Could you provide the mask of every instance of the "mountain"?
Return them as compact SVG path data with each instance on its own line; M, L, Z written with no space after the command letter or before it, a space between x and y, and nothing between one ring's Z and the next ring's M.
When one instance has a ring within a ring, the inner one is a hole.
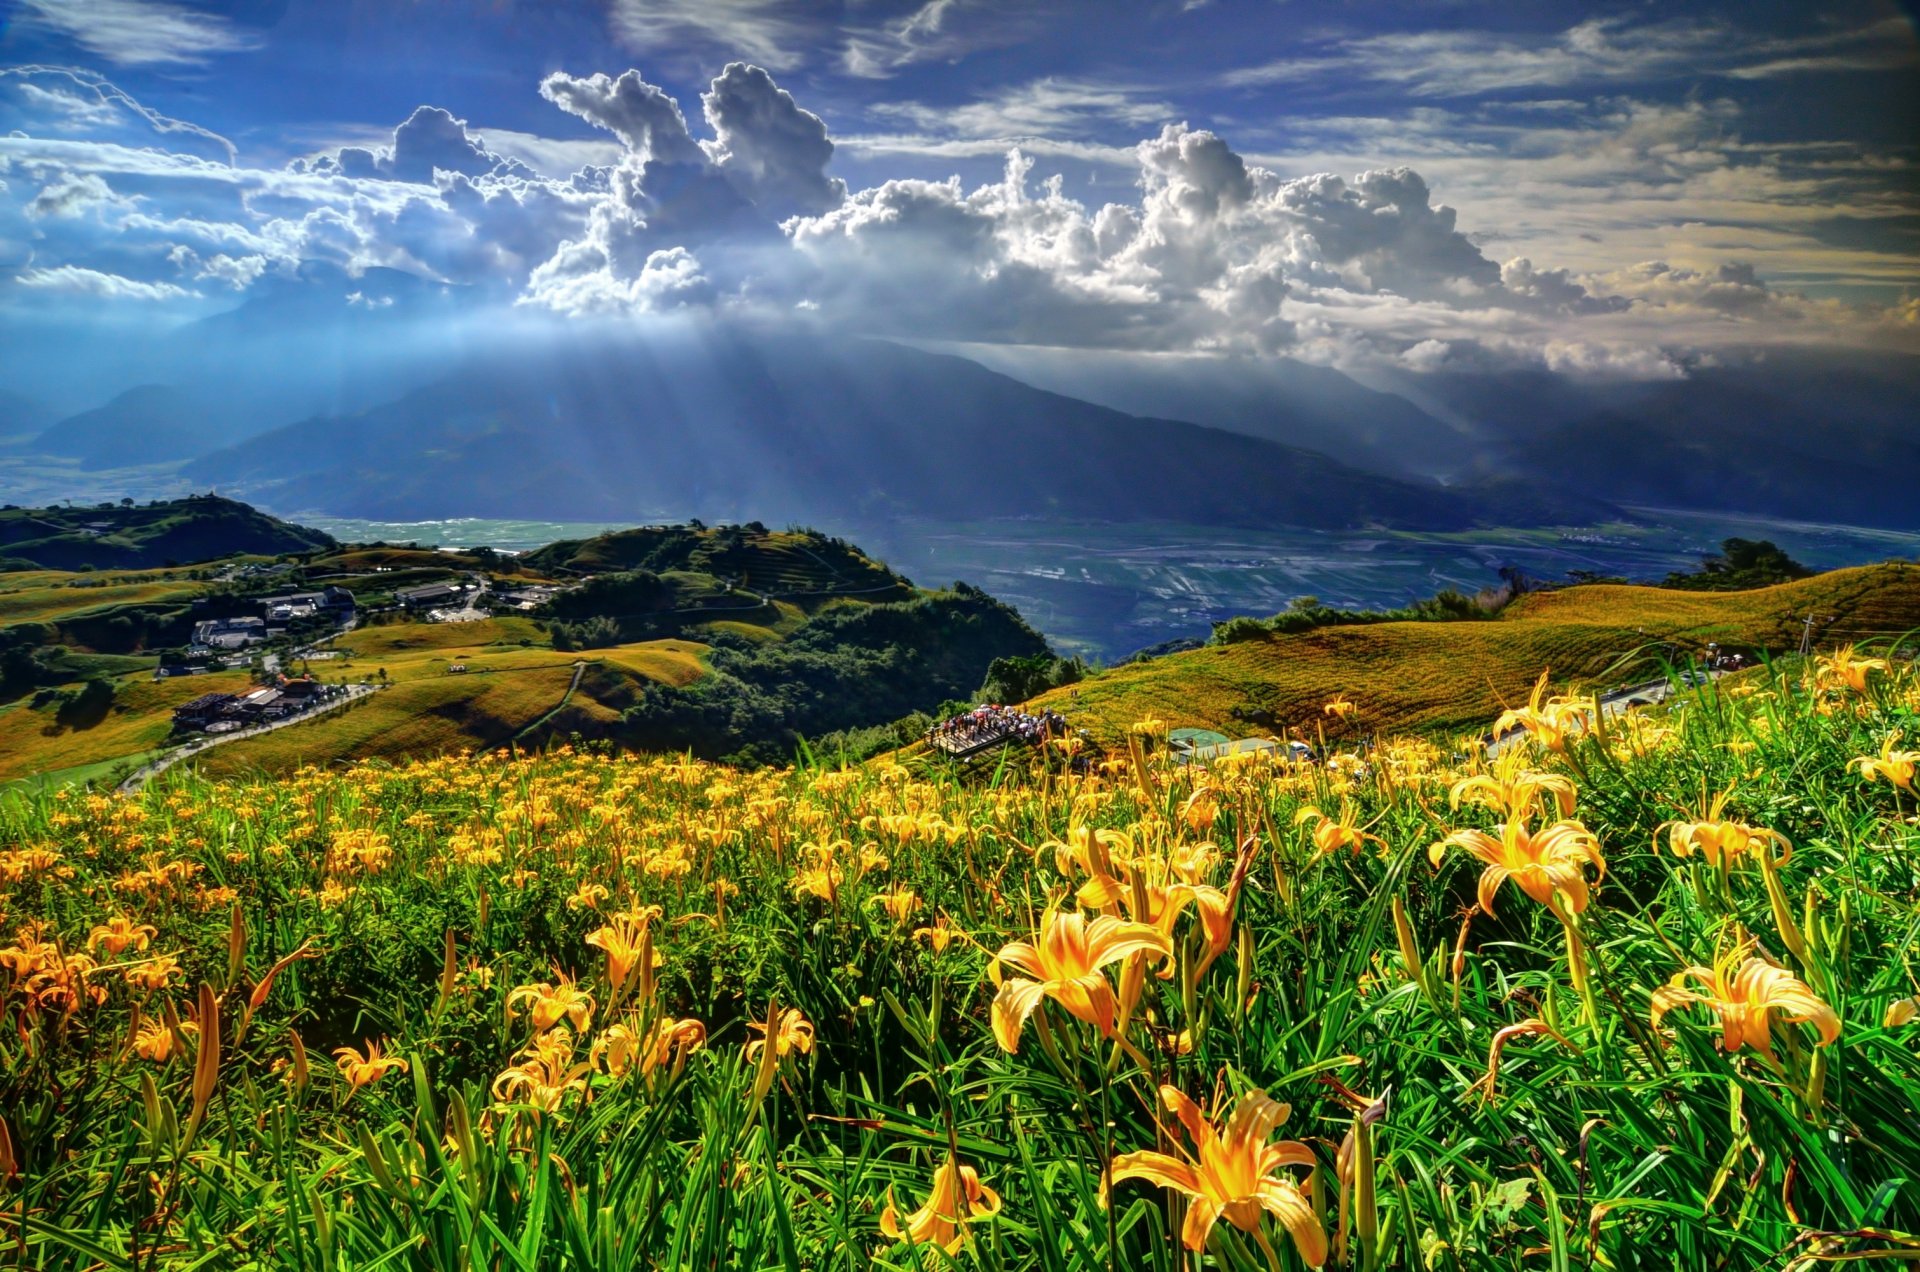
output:
M102 569L131 569L190 564L241 554L276 555L335 547L335 540L322 532L282 521L234 500L208 495L149 503L0 509L0 557L9 567L70 570L86 566Z
M39 453L78 459L84 469L118 468L141 464L176 462L232 442L234 422L225 403L164 384L148 384L125 390L102 406L65 418L35 437L32 448Z
M0 442L8 442L31 437L43 429L52 417L51 410L36 398L0 389Z
M1540 371L1400 376L1393 384L1440 418L1471 420L1483 439L1476 471L1598 493L1623 504L1720 511L1904 529L1920 528L1920 357L1831 351L1769 351L1726 355L1716 364L1691 367L1683 378L1648 381L1585 382Z
M282 508L324 508L332 514L405 519L469 514L478 507L493 516L615 519L689 515L832 521L908 516L955 520L1006 517L1173 521L1206 525L1383 526L1438 529L1539 520L1499 491L1459 490L1365 472L1317 452L1178 421L1145 419L1029 386L967 360L878 341L823 341L734 331L672 340L574 335L465 364L454 374L378 407L283 428L194 462L188 473ZM1609 506L1595 499L1556 518L1607 514Z
M1369 471L1424 478L1470 470L1475 440L1472 428L1439 420L1402 396L1366 387L1339 371L1286 358L1188 355L1147 355L1115 352L969 345L959 353L1034 386L1133 414L1173 419L1246 434L1285 445L1319 451Z

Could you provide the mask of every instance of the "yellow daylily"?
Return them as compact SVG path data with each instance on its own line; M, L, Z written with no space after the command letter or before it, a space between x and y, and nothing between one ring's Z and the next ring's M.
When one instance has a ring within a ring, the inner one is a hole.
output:
M1573 912L1583 912L1589 902L1589 885L1582 871L1583 864L1595 867L1597 880L1605 875L1605 864L1597 838L1578 821L1560 821L1534 834L1522 821L1502 823L1497 837L1476 829L1459 829L1429 847L1430 862L1437 868L1449 847L1461 847L1486 864L1477 886L1480 909L1492 916L1494 898L1502 883L1510 879L1534 900L1551 906L1555 892L1564 893Z
M1849 644L1837 649L1832 655L1819 657L1816 664L1816 680L1824 688L1843 688L1861 696L1866 693L1870 674L1874 672L1887 672L1888 664L1885 659L1858 657L1854 645Z
M1488 772L1471 775L1454 782L1449 789L1449 805L1457 810L1462 804L1476 804L1493 810L1504 820L1527 820L1540 811L1544 802L1551 798L1563 818L1572 816L1578 794L1574 784L1567 776L1530 769L1525 749L1509 748L1499 755Z
M405 1059L383 1055L383 1044L379 1041L367 1041L364 1052L348 1047L341 1047L334 1050L337 1067L352 1089L357 1090L379 1080L392 1071L408 1071L410 1066Z
M179 964L176 957L171 955L162 955L143 962L127 966L122 974L127 984L135 988L147 991L163 990L185 976L185 971Z
M748 1062L757 1062L770 1047L775 1059L783 1059L793 1052L811 1053L815 1036L814 1027L799 1008L780 1009L775 1005L770 1008L768 1022L750 1021L748 1027L759 1032L761 1037L747 1041L744 1050Z
M1718 1045L1729 1054L1747 1045L1771 1058L1771 1030L1775 1012L1786 1022L1812 1024L1818 1035L1817 1046L1829 1046L1841 1036L1841 1022L1835 1011L1794 974L1765 958L1752 955L1752 943L1744 943L1710 967L1692 964L1674 975L1667 985L1653 991L1651 1021L1656 1031L1663 1017L1674 1008L1696 1004L1708 1006L1716 1013L1722 1032ZM1701 990L1690 988L1689 981L1699 983Z
M519 1057L519 1063L508 1068L497 1076L491 1087L494 1098L503 1103L526 1104L548 1114L557 1111L569 1093L585 1091L592 1064L574 1061L574 1036L564 1026L542 1033Z
M1779 855L1773 864L1784 865L1791 856L1792 846L1784 835L1770 829L1752 827L1742 822L1723 818L1722 813L1730 792L1722 792L1714 796L1701 821L1673 821L1662 824L1655 832L1656 848L1661 835L1666 836L1670 850L1677 856L1686 857L1697 851L1713 867L1731 867L1744 857L1760 857L1772 848L1778 848Z
M981 1182L974 1167L959 1165L951 1156L935 1170L926 1202L902 1220L891 1188L879 1220L880 1231L894 1241L910 1241L916 1245L937 1245L950 1255L958 1252L967 1239L966 1224L998 1214L1002 1204L998 1193Z
M1083 913L1050 909L1044 914L1036 942L1014 941L1002 947L989 970L999 988L991 1009L993 1033L1005 1052L1016 1052L1024 1024L1044 998L1053 998L1072 1015L1096 1027L1105 1038L1114 1034L1117 1010L1116 998L1102 968L1136 953L1164 959L1172 955L1171 941L1163 931L1149 924L1104 915L1089 923ZM1000 964L1011 964L1034 979L1001 979Z
M506 1006L510 1017L516 1014L515 1007L524 1002L531 1004L531 1018L536 1033L546 1032L564 1018L570 1020L575 1031L586 1032L597 1003L591 995L578 989L571 978L562 975L557 985L544 982L520 986L509 994Z
M152 925L135 922L126 915L116 915L105 924L93 926L87 941L88 952L96 952L104 947L109 957L117 957L129 950L144 951L157 931Z
M1887 1029L1901 1028L1920 1016L1920 995L1897 1000L1889 1005L1883 1017L1883 1027Z
M1323 705L1323 715L1336 718L1343 721L1351 719L1355 714L1357 709L1354 702L1344 699L1333 699Z
M144 1023L135 1034L133 1041L133 1052L145 1060L163 1063L185 1053L181 1036L197 1032L197 1026L191 1023L183 1023L178 1026L179 1033L167 1020L157 1019Z
M744 1044L744 1056L748 1062L756 1065L756 1075L751 1097L752 1104L759 1104L770 1090L780 1062L794 1052L811 1053L815 1038L814 1027L798 1008L781 1009L777 1002L770 1002L766 1021L750 1021L748 1026L763 1035Z
M922 905L920 899L913 889L903 884L884 892L876 893L868 902L882 908L896 925L905 926Z
M606 957L608 978L616 997L623 992L636 969L640 971L639 996L644 1000L651 1000L653 988L653 971L664 962L654 949L650 932L650 921L660 912L656 906L642 911L615 915L609 923L587 934L584 942L602 950Z
M1343 798L1338 818L1330 816L1314 805L1303 806L1293 815L1294 826L1312 824L1310 835L1315 846L1315 859L1327 856L1344 847L1356 855L1364 851L1366 844L1374 843L1384 851L1389 847L1383 839L1366 831L1359 823L1357 810L1348 799Z
M1152 1150L1121 1154L1113 1159L1108 1184L1139 1178L1182 1193L1190 1201L1182 1234L1188 1250L1204 1250L1215 1224L1223 1218L1245 1233L1258 1233L1262 1212L1272 1214L1288 1232L1304 1262L1317 1268L1327 1261L1327 1240L1312 1207L1293 1178L1280 1172L1285 1166L1315 1166L1312 1150L1296 1140L1271 1141L1271 1135L1290 1113L1289 1107L1256 1090L1241 1097L1224 1123L1217 1127L1208 1122L1197 1105L1176 1087L1162 1085L1161 1100L1179 1121L1193 1145L1190 1155L1178 1157Z
M642 1032L625 1023L618 1023L603 1031L593 1044L593 1060L604 1067L609 1076L619 1077L636 1067L644 1078L669 1060L680 1058L704 1045L707 1031L701 1022L691 1019L673 1020L662 1018Z
M1896 730L1885 739L1878 756L1859 757L1850 761L1849 768L1859 768L1862 779L1868 781L1883 780L1910 793L1915 793L1915 776L1920 767L1920 750L1897 750L1893 748L1902 734Z
M1570 740L1587 730L1594 712L1592 701L1559 697L1543 701L1549 674L1543 671L1532 690L1527 707L1507 709L1497 718L1492 731L1497 738L1516 726L1524 729L1529 737L1552 751L1563 751Z

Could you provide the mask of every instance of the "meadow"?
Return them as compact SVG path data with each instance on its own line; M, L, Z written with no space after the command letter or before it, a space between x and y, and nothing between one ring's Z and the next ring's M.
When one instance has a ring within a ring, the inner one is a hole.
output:
M1537 699L1510 719L1529 739L1495 760L1412 737L1303 767L1263 758L1205 770L1173 764L1151 719L1084 774L1060 748L970 779L900 763L741 772L684 759L577 752L452 757L223 780L171 774L132 800L66 790L0 801L0 1267L48 1269L1228 1268L1778 1268L1920 1256L1920 752L1920 683L1909 661L1843 651L1710 685L1661 712L1602 721L1578 698Z
M1920 626L1920 565L1892 563L1827 572L1810 579L1742 592L1702 593L1632 585L1589 585L1524 595L1488 621L1385 623L1324 628L1206 647L1113 668L1080 684L1041 696L1039 705L1061 710L1105 746L1122 742L1132 721L1152 715L1176 727L1198 727L1239 735L1293 729L1310 741L1323 734L1333 741L1411 731L1482 730L1501 710L1524 699L1540 670L1550 668L1555 682L1609 687L1659 675L1662 664L1701 657L1710 640L1731 649L1791 649L1800 641L1803 616L1815 615L1826 642L1893 639ZM1320 711L1329 695L1354 703L1354 712L1335 720Z

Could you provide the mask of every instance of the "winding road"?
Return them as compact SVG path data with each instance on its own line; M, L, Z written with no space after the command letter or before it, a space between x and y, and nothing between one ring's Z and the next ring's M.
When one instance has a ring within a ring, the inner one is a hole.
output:
M222 744L256 736L309 721L329 712L337 710L378 691L382 687L370 684L354 684L346 687L346 694L304 712L274 722L224 734L210 736L184 745L150 762L127 777L116 789L120 794L129 795L137 792L150 780L176 763Z

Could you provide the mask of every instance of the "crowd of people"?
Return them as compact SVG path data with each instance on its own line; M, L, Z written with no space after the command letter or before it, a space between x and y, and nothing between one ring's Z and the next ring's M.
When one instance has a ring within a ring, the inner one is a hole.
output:
M1002 741L1015 741L1036 746L1052 737L1064 736L1068 730L1067 719L1059 713L1050 710L1036 714L997 704L984 704L938 723L928 730L927 741L939 749L950 752L965 752L983 744Z

